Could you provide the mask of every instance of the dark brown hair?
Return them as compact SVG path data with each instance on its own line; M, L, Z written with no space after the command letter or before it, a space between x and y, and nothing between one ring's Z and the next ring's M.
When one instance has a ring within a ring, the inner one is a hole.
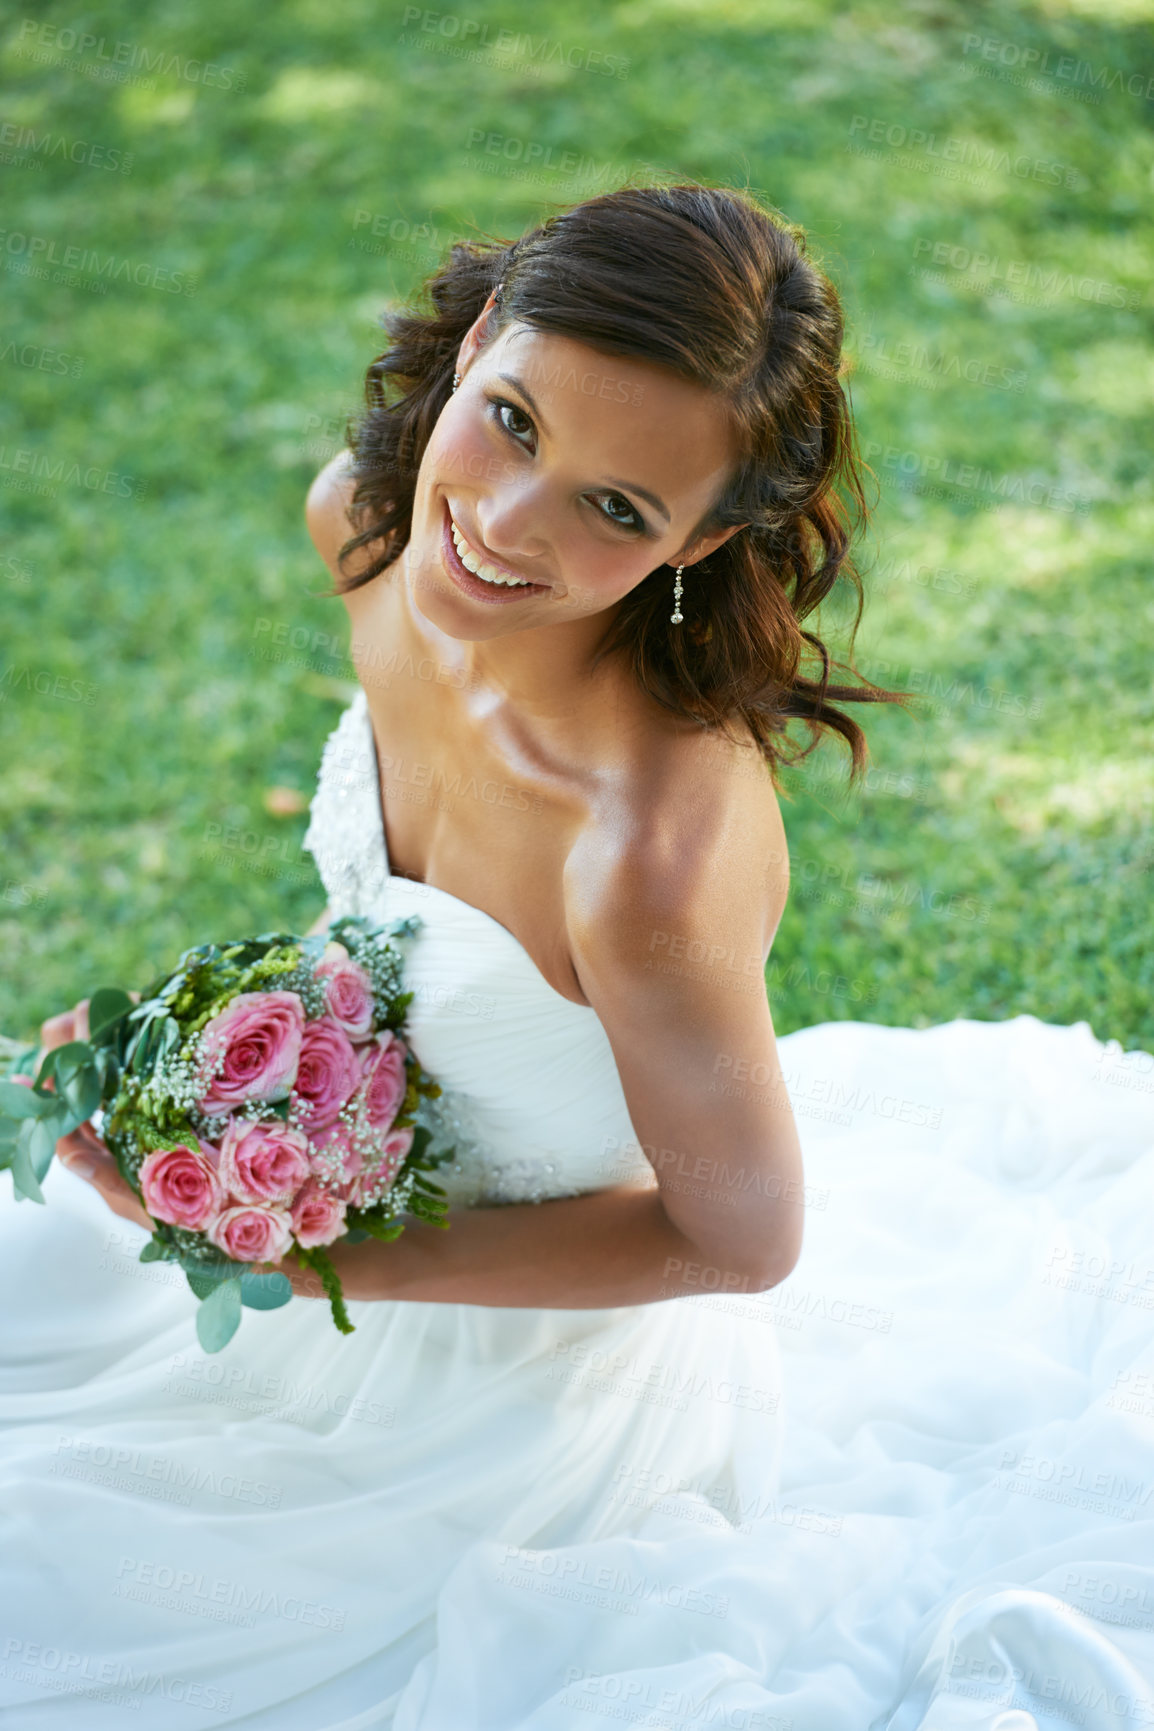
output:
M807 257L805 233L742 192L693 184L623 186L554 214L514 243L457 241L426 285L433 311L384 314L389 346L366 370L365 408L348 428L353 467L352 521L366 524L340 551L341 594L370 581L398 556L408 542L417 472L430 435L447 399L460 345L494 288L501 285L486 336L518 321L577 340L604 354L643 357L726 398L743 453L730 485L693 533L748 523L686 573L706 580L686 582L686 626L670 627L671 573L664 563L626 594L594 661L621 652L641 687L668 711L728 733L732 716L746 720L778 781L778 767L809 755L825 727L838 731L851 747L851 785L869 761L862 728L830 702L902 703L907 696L874 685L830 684L836 664L821 639L801 624L844 575L858 594L848 645L851 653L865 599L849 546L868 516L850 406L839 376L844 322L837 291ZM804 719L812 737L806 750L785 756L783 732L792 718ZM356 549L380 540L381 554L350 580L344 564Z

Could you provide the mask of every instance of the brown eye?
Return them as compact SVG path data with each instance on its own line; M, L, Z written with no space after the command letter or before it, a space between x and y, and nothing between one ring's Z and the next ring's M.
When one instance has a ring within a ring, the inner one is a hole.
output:
M628 514L628 518L619 517L610 515L609 520L619 526L640 531L645 527L643 520L629 502L620 495L606 495L608 502L615 502L624 508Z
M521 418L526 424L524 431L529 431L534 426L531 417L519 405L500 397L487 398L489 405L489 415L504 432L526 448L522 430L510 425L505 418L506 412ZM622 495L614 494L589 496L595 500L603 498L614 502L625 509L626 517L616 515L598 505L598 510L603 520L632 534L648 534L647 525L641 515Z
M495 398L490 400L494 414L502 428L513 436L519 438L522 431L528 431L532 426L532 421L526 412L517 405L505 399ZM526 428L519 430L515 427L511 427L504 418L504 413L508 409L513 415L518 416L526 423Z

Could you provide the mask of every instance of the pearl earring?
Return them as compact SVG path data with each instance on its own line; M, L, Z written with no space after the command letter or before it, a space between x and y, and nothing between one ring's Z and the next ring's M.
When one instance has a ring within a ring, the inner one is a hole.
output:
M454 372L452 387L452 392L456 392L457 389L460 382L460 376L459 372Z
M680 610L680 600L682 592L681 574L685 565L679 565L676 570L675 579L674 602L674 611L670 617L672 623L682 623L683 615Z

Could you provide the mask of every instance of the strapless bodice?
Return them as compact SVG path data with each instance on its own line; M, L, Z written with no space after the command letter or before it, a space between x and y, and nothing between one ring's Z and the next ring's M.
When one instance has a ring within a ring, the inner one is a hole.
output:
M444 890L390 873L371 717L363 689L350 704L324 745L304 845L314 856L333 918L354 914L385 922L415 914L421 923L413 936L397 939L406 956L406 987L415 994L407 1014L414 1053L446 1092L423 1112L432 1129L457 1143L458 1160L437 1175L455 1204L512 1202L583 1193L633 1179L650 1180L652 1172L634 1132L607 1033L595 1011L565 998L547 982L515 936L490 915Z

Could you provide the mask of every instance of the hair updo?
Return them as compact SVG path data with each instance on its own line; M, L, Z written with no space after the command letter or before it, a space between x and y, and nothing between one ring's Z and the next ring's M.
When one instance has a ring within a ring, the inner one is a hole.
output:
M857 591L850 652L865 600L849 547L868 517L850 407L839 376L845 319L834 286L807 257L805 233L742 192L691 184L622 187L554 214L513 243L457 241L426 285L432 312L390 312L381 319L390 343L366 370L364 410L349 422L348 442L353 458L352 521L364 526L340 550L339 569L357 548L380 542L380 555L335 592L346 593L378 576L408 542L416 480L423 451L449 395L460 344L498 283L489 336L518 321L580 342L604 354L647 359L727 399L741 455L730 485L692 534L748 524L692 567L691 616L684 627L669 626L671 572L664 562L625 595L595 658L623 654L640 688L674 714L725 732L739 715L756 738L777 784L779 767L809 755L825 727L839 732L851 748L851 785L869 761L862 728L830 702L902 703L907 696L871 684L830 684L831 654L803 622L844 575ZM810 745L786 756L784 730L797 717L810 728Z

